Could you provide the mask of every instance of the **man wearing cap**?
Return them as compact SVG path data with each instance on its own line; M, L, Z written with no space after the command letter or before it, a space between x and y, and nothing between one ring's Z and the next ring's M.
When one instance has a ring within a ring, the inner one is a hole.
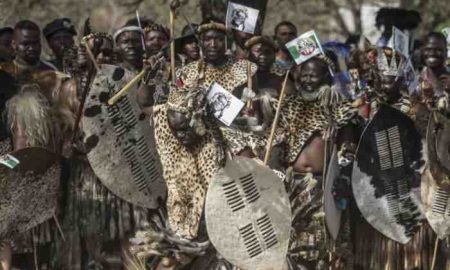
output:
M0 28L0 63L11 61L14 57L14 51L12 47L12 43L13 33L14 31L12 27L7 26L7 27Z
M75 28L73 24L69 18L60 18L54 20L45 26L43 30L43 33L47 41L49 46L54 54L55 58L49 61L60 71L63 71L63 58L65 50L73 46L74 44L74 38L77 34Z
M114 37L115 44L118 51L120 55L122 62L118 65L133 72L138 73L142 69L143 65L143 54L144 50L142 42L142 38L144 34L144 32L142 28L133 24L129 23L115 32Z
M175 39L175 48L179 61L179 66L184 66L194 61L199 60L200 56L200 52L195 32L198 27L198 24L188 24L183 27L181 37Z

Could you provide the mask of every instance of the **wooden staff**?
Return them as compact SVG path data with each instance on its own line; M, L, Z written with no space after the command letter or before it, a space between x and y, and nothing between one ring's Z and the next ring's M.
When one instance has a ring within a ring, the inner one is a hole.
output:
M86 51L92 62L94 66L94 67L98 73L100 70L100 69L97 63L94 55L92 51L89 47L86 40L83 40L82 43L82 45L84 45L86 49Z
M289 71L287 71L285 77L282 87L278 103L278 105L274 119L272 124L270 136L269 137L264 160L264 164L267 165L271 152L273 141L275 135L275 131L277 126L280 113L282 105L282 103L284 99L286 86L289 73Z
M439 238L436 236L435 244L434 249L432 261L431 270L434 270L435 268L437 256L437 253L439 245Z
M112 106L113 105L123 96L130 90L132 86L136 83L145 75L146 71L146 69L144 69L141 71L130 81L118 92L112 97L108 100L108 105Z
M253 90L252 79L252 71L251 67L252 63L249 61L247 61L247 88L250 88L248 89ZM248 100L246 105L247 109L251 109L252 105L252 100Z
M175 84L176 82L175 63L175 44L174 40L175 34L175 8L171 7L170 12L170 35L173 41L171 42L170 47L171 70L172 78L172 83Z
M86 101L90 86L92 80L95 75L92 71L89 71L88 74L85 89L83 89L81 100L77 113L75 121L72 139L72 142L75 142L76 136L78 131L84 108L85 101ZM87 40L82 40L81 42L81 46L85 46L86 50L87 53L92 62L97 73L100 72L99 66L98 65L93 54L86 41Z

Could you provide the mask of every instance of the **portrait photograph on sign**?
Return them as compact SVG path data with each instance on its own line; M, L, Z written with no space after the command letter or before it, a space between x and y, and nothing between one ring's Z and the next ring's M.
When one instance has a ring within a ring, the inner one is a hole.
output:
M231 2L229 2L227 11L226 24L227 28L229 28L248 33L253 34L255 30L257 23L259 12L259 10L239 4Z
M244 105L244 103L233 95L227 91L220 85L217 83L213 83L207 96L207 100L211 107L214 112L214 116L223 123L228 126L230 126L236 117L242 109Z

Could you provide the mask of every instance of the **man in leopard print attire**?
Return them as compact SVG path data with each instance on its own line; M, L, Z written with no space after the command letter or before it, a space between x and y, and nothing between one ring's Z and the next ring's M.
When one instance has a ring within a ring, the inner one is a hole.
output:
M178 85L188 88L195 88L199 87L207 91L214 82L218 84L231 93L245 102L250 101L255 97L255 93L250 89L246 87L256 73L257 66L245 59L236 59L225 54L225 40L227 33L225 25L215 22L209 22L199 26L197 33L199 36L199 44L203 53L203 58L197 61L192 62L182 68L177 75L177 79ZM222 125L221 129L231 151L235 154L253 157L266 144L263 138L251 133L251 127L260 124L260 113L256 110L245 109L235 121L230 128Z
M331 86L332 78L329 70L333 68L333 62L327 57L322 55L313 58L296 67L294 74L297 92L287 98L281 109L280 127L278 132L285 135L284 140L287 146L286 164L291 172L287 182L290 187L294 215L293 222L293 240L290 248L291 252L288 258L295 269L326 269L328 264L328 253L331 247L328 234L325 227L323 203L324 195L322 177L325 171L331 146L337 144L343 158L353 145L351 136L346 137L343 127L347 125L356 114L356 110L347 102L343 101L339 95ZM340 251L347 252L348 248L345 242L338 239L336 256L344 257Z

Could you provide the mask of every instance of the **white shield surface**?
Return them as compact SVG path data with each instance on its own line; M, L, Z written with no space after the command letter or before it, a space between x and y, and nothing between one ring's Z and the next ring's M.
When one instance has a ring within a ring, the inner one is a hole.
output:
M119 197L135 205L148 208L157 208L160 200L164 200L166 192L166 185L162 175L160 160L155 147L153 129L142 113L136 101L137 87L135 86L113 106L107 104L108 99L121 89L128 82L133 78L133 74L119 67L110 65L102 65L100 71L95 78L85 104L82 120L82 128L85 134L84 142L89 151L87 157L95 173L102 183L113 193Z
M61 167L58 156L44 148L36 147L30 147L8 153L20 162L12 169L0 163L0 239L4 239L26 231L38 225L51 218L55 213L57 206L60 185Z
M420 188L421 168L423 167L421 139L412 121L405 115L396 109L383 105L376 114L364 131L359 144L353 169L352 180L353 193L359 209L366 220L377 230L389 238L403 244L407 243L417 230L423 218L420 197Z
M422 177L422 181L421 192L424 211L426 217L429 223L433 230L437 235L439 239L443 240L450 235L450 193L437 186L435 181L430 172L428 168L424 173Z
M282 182L273 171L251 159L241 157L237 157L233 160L228 160L226 166L217 172L209 186L206 198L205 209L206 223L209 237L213 245L225 259L242 269L271 269L275 270L282 269L285 263L291 226L291 212L289 199Z
M436 113L432 113L429 122L427 133L427 144L428 166L422 177L421 192L425 215L431 227L440 239L444 239L450 235L450 192L440 187L437 183L447 181L450 177L450 120Z

